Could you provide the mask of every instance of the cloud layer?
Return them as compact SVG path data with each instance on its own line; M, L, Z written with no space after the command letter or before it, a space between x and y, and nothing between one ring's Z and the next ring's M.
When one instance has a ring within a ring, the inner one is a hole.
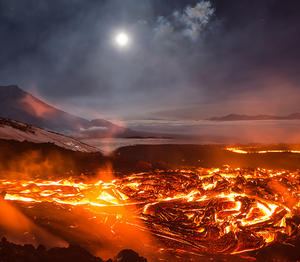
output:
M93 0L89 1L79 0L42 0L38 1L0 0L0 35L1 39L0 60L0 74L1 84L16 84L63 109L88 118L103 117L124 119L149 118L153 117L201 119L234 112L251 114L255 113L289 113L299 111L299 106L295 101L300 97L299 82L300 28L300 19L297 12L300 3L295 2L287 4L279 0L266 1L254 0L210 0L163 1L157 0ZM114 33L125 29L131 36L131 46L126 51L117 49L112 43ZM291 97L290 101L277 97Z

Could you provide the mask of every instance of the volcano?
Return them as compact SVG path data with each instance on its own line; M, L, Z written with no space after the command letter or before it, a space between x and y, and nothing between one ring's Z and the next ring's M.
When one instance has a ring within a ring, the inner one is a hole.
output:
M52 106L44 102L15 85L8 86L0 86L0 98L1 102L0 107L0 117L2 117L26 123L51 131L62 133L66 135L71 135L77 137L100 137L123 136L130 135L133 131L123 127L116 125L109 121L102 119L88 120L63 111Z

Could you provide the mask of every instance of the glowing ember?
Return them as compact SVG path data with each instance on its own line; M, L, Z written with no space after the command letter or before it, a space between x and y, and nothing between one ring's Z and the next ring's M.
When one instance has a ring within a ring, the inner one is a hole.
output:
M92 212L94 207L117 207L125 206L132 207L132 217L142 222L138 225L130 221L126 222L141 230L150 232L161 240L162 250L172 250L176 252L234 254L260 248L280 239L286 239L298 237L300 232L298 227L292 225L292 217L299 212L300 180L299 172L292 172L285 170L279 171L260 169L253 170L247 169L231 169L227 167L222 169L210 169L163 171L135 174L106 183L99 181L90 183L72 180L47 181L39 180L30 181L6 180L0 180L0 191L6 191L5 200L20 201L25 203L50 202L60 205L76 206L80 205L84 206ZM116 213L116 218L123 221L122 214ZM109 215L103 212L104 217Z

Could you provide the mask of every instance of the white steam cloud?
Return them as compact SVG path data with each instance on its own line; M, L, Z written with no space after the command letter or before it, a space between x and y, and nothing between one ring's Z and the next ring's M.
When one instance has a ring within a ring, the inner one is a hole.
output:
M156 37L166 37L175 34L183 36L195 41L200 37L201 33L207 26L211 18L214 14L215 10L212 6L211 2L202 0L193 7L187 6L181 11L175 10L172 15L168 18L162 16L158 17L157 21L157 25L155 29Z

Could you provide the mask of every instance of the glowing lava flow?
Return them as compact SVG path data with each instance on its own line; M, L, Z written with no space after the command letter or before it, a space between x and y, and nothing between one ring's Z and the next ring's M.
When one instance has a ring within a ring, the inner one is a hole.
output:
M167 249L182 250L193 253L234 254L260 248L280 239L288 240L299 237L300 231L293 219L300 209L299 200L300 177L298 172L292 172L285 170L277 171L261 169L252 170L248 169L231 169L227 168L209 169L162 171L135 174L106 183L99 181L91 183L72 180L60 180L56 181L36 180L29 181L11 180L0 180L0 191L5 192L5 200L33 203L40 203L49 202L58 205L81 205L91 209L95 207L109 207L134 206L132 216L143 223L134 226L155 235Z
M247 148L244 149L240 148L229 147L225 150L232 152L242 154L258 154L275 153L289 153L300 154L300 150L252 150L247 150Z

